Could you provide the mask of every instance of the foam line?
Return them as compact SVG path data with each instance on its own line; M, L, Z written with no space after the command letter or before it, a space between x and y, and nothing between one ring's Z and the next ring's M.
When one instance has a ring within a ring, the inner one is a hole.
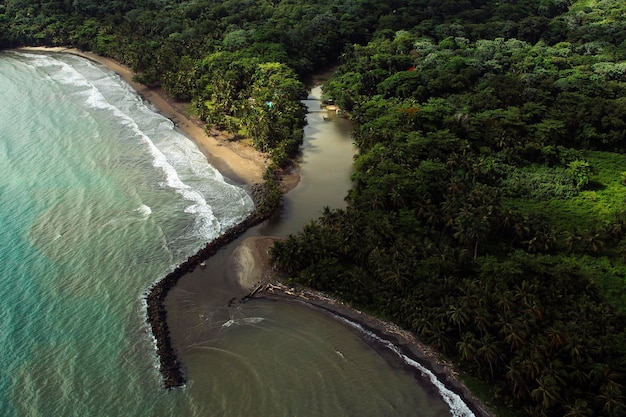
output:
M169 163L168 158L156 145L148 135L144 132L133 118L108 101L97 87L72 66L51 56L36 54L20 54L33 60L29 63L37 68L55 68L55 72L49 75L53 80L66 85L71 85L82 88L76 94L84 95L87 106L100 110L111 112L121 123L129 128L148 148L153 160L152 165L164 172L165 180L162 184L174 190L186 200L192 203L183 211L195 215L198 221L197 232L207 240L214 238L220 234L222 227L202 194L189 185L182 181L175 167ZM219 178L221 174L212 176Z
M358 331L379 342L396 354L408 365L420 371L437 389L442 398L448 405L453 416L456 417L475 417L475 415L469 408L459 395L450 390L429 370L414 360L408 357L401 352L398 347L389 341L382 338L358 324L340 316L334 316L339 320L358 330Z

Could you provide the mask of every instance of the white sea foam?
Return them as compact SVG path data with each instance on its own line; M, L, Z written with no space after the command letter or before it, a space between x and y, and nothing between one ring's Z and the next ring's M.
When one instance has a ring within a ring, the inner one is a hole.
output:
M243 189L228 184L222 174L207 162L206 157L192 141L175 131L175 125L168 119L150 109L128 85L120 82L119 77L109 73L95 63L70 55L59 59L54 56L27 53L23 55L33 60L36 67L46 67L45 72L57 82L77 87L75 94L85 97L85 102L89 107L111 113L118 122L127 127L134 137L146 145L152 158L152 165L162 171L165 179L159 184L174 190L190 203L183 211L195 216L193 235L207 241L214 239L224 230L242 220L254 206L251 198ZM218 202L218 208L211 207Z
M251 324L255 324L260 322L264 320L264 318L260 317L246 317L248 318L236 319L230 319L224 323L222 325L223 329L225 327L227 328L233 326L231 325Z
M32 65L36 67L48 67L51 77L57 82L82 88L75 93L85 97L85 102L90 108L111 112L120 123L128 127L133 134L146 145L153 159L153 166L160 169L164 173L165 179L161 184L174 190L186 200L192 203L183 211L196 215L196 224L193 231L205 240L210 240L218 236L221 231L221 226L212 209L201 192L184 182L181 178L175 165L183 166L183 164L176 164L177 160L185 159L189 160L191 154L189 146L196 146L184 137L176 146L164 145L165 151L170 152L167 156L138 124L135 119L117 106L110 103L98 88L120 87L118 83L111 83L112 79L101 78L99 84L104 80L105 85L97 86L83 75L76 67L50 56L34 54L24 54L33 59ZM194 160L192 166L203 166L201 174L223 181L223 177L213 168L208 164L205 157L201 164ZM159 122L168 119L153 113L144 105L134 110L145 110L144 114L148 114L154 117L160 118ZM127 101L136 104L136 100L130 99L138 96L129 89L121 93L125 96L130 96ZM85 60L88 70L96 65ZM168 129L173 130L171 122ZM184 150L177 152L176 148Z
M148 206L144 204L142 204L139 208L135 209L135 211L141 214L145 217L148 217L152 212L151 208Z
M150 287L143 292L140 298L140 305L141 307L138 311L138 315L142 318L141 323L143 324L142 326L145 331L145 335L149 338L150 343L155 354L152 358L152 365L153 369L157 370L160 368L160 364L158 356L156 353L158 352L158 342L156 337L153 332L148 320L148 295L154 286L153 283Z
M250 324L255 324L260 322L264 320L264 318L260 317L247 317L249 318L244 318L241 320L243 323Z
M442 398L449 406L451 413L454 417L475 417L475 415L469 408L459 395L450 390L429 370L414 360L403 354L398 347L391 342L380 337L374 333L366 329L359 324L340 316L334 316L341 321L356 329L360 332L381 343L387 348L397 355L408 365L418 370L436 387Z
M168 141L162 144L162 148L170 157L173 164L187 167L194 175L202 178L215 180L223 182L224 178L220 172L208 163L205 155L201 153L196 145L190 140L182 136L175 131L173 126L169 125L159 125L155 130L168 137Z

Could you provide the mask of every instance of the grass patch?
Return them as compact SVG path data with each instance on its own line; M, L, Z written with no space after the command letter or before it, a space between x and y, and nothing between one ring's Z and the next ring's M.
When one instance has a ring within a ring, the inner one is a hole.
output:
M626 203L626 187L623 174L626 170L626 155L607 152L593 151L588 151L583 154L585 159L592 165L593 173L590 178L590 189L581 191L578 195L565 199L551 199L543 201L517 198L506 200L503 205L513 207L525 213L545 216L557 232L566 232L574 229L583 230L591 230L598 229L608 224L617 216L625 211Z
M580 269L587 269L590 271L589 276L596 276L592 282L615 308L622 313L626 314L626 293L623 288L626 288L626 266L622 262L613 260L606 257L597 257L591 258L587 256L580 256L573 261L578 263Z

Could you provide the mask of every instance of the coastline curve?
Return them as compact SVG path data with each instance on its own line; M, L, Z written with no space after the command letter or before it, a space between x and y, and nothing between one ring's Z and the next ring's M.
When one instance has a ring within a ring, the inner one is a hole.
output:
M167 321L167 313L164 302L170 290L175 287L180 279L252 227L262 222L271 216L277 207L277 201L271 198L267 184L261 183L263 168L267 167L267 159L258 157L252 158L240 154L230 143L216 140L220 132L212 132L208 136L206 131L180 111L162 91L144 86L133 81L131 71L113 60L90 53L69 48L55 48L36 47L19 49L35 52L53 52L74 54L101 64L120 75L143 98L155 105L158 111L178 125L191 140L195 141L205 153L210 161L220 161L220 168L228 170L229 177L234 177L237 182L248 184L248 190L255 204L253 212L241 222L229 228L222 234L195 253L160 280L149 286L142 297L146 304L146 317L156 349L160 372L164 387L169 390L184 387L186 383L184 366L178 359L177 353L173 346ZM322 306L305 298L298 301L325 311L340 321L349 320L391 343L403 352L411 351L410 359L426 355L425 359L418 361L427 369L436 373L441 381L454 392L461 395L466 403L473 403L472 396L446 364L440 363L434 354L430 357L429 350L413 338L400 337L401 333L388 332L388 323L380 327L378 320L368 316L359 318L361 313L348 307L338 308L335 300ZM271 294L259 288L257 296L268 298L297 299L287 292L281 295ZM475 400L476 407L471 407L477 416L492 416L479 401ZM243 298L250 298L256 294L252 294ZM440 373L441 366L446 370ZM351 319L353 313L358 316Z
M242 298L242 302L257 300L276 300L297 303L329 315L346 326L355 330L375 349L385 349L394 353L417 378L428 379L432 385L436 387L443 399L447 402L454 417L496 417L460 380L457 373L453 370L452 366L440 357L437 352L420 342L415 336L392 323L387 322L362 312L340 301L321 292L305 287L291 287L275 282L264 282Z

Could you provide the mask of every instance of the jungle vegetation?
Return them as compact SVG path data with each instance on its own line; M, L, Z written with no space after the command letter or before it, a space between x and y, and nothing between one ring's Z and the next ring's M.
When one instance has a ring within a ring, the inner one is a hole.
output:
M454 362L463 374L490 389L482 397L513 416L626 416L626 302L626 3L610 0L413 0L342 0L108 1L83 0L63 1L0 0L0 48L28 45L65 45L88 49L130 65L143 83L159 86L178 98L189 100L196 115L269 153L274 161L268 181L296 155L302 139L304 76L338 60L341 65L324 87L325 97L334 101L353 122L358 153L346 210L325 209L320 218L272 248L273 262L291 281L332 293L358 307L400 324Z

